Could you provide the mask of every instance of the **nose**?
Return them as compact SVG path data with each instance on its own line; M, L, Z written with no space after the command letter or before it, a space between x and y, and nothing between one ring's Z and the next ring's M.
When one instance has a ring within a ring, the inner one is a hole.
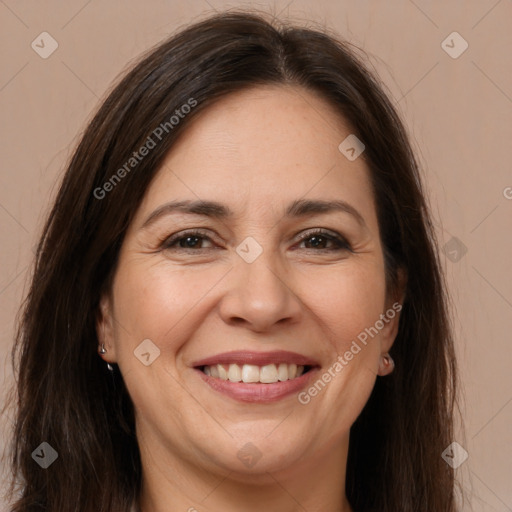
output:
M285 272L282 266L277 264L271 254L267 256L267 250L263 252L252 264L241 260L230 273L230 288L225 294L220 305L220 315L227 324L235 326L244 326L256 332L263 332L271 330L276 324L283 325L290 325L299 322L303 311L302 303L294 291L296 283L290 282L290 272Z

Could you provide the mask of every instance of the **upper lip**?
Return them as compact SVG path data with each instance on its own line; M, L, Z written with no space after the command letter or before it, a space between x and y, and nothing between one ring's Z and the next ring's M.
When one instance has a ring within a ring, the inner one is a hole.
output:
M283 363L307 366L318 366L317 362L311 358L300 354L288 351L254 352L256 351L233 351L215 355L191 363L193 367L208 366L212 366L218 364L236 364L240 365L249 364L260 366Z

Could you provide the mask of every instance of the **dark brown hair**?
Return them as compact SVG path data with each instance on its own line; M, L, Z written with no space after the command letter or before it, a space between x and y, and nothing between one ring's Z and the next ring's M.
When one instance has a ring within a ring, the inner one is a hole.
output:
M127 511L137 497L141 480L141 466L135 430L133 406L118 368L110 373L97 353L98 341L95 326L100 294L109 288L125 232L153 177L178 137L198 113L230 93L263 84L298 86L322 96L344 119L366 147L364 157L370 169L386 265L388 293L397 290L399 268L408 276L398 335L390 352L397 366L390 376L378 379L367 404L351 429L346 482L347 498L356 512L455 512L454 473L440 455L453 440L453 417L457 402L457 376L445 287L437 254L437 246L415 157L399 115L355 47L325 30L302 28L271 20L253 12L226 11L191 25L148 52L109 94L86 129L70 161L39 244L30 289L22 310L12 359L17 377L15 395L16 413L12 446L13 490L12 512L46 511ZM122 180L112 179L165 121L168 128L153 149L122 175ZM43 471L31 458L32 451L45 440L58 452L58 461ZM182 105L196 105L170 129L169 120Z

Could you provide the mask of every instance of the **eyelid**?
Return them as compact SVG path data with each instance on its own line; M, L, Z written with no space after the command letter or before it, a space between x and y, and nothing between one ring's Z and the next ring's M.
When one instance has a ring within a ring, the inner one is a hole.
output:
M302 239L315 234L320 234L333 237L344 238L342 235L334 231L324 228L317 227L315 228L309 228L302 230L294 236Z

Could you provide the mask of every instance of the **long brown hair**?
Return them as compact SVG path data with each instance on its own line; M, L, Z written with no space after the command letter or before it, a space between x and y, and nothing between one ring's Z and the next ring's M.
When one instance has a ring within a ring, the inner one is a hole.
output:
M153 177L178 137L197 114L226 94L262 84L291 84L320 94L348 123L366 147L364 157L370 169L386 265L388 293L396 289L399 269L405 270L407 281L398 334L391 351L397 369L387 378L378 378L369 400L351 430L345 486L348 499L356 512L455 512L454 473L440 455L453 440L453 417L457 402L457 377L446 290L437 254L437 246L416 160L400 117L375 76L368 69L355 47L328 31L287 25L253 12L228 11L192 24L148 52L115 86L92 119L71 159L38 246L30 290L23 306L12 356L17 376L15 395L16 413L12 444L12 512L44 510L72 512L128 511L140 491L141 465L135 430L133 406L118 368L110 373L98 356L95 323L100 294L110 286L124 234ZM58 460L43 471L30 455L44 441L58 452ZM167 128L153 148L135 163L130 159L164 123ZM195 106L175 124L169 120L185 104Z

